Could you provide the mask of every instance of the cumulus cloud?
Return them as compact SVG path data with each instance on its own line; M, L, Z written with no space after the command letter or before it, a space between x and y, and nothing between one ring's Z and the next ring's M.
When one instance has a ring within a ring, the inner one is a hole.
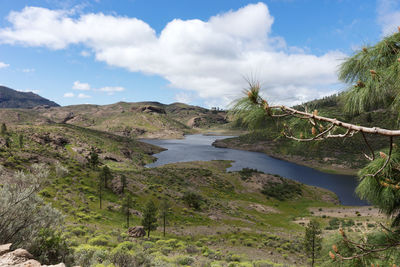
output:
M382 35L385 36L392 34L397 31L397 27L400 26L400 5L398 1L396 0L378 0L378 10L377 8L378 14L378 21L382 28Z
M82 51L81 51L80 55L84 57L89 57L91 55L90 52L84 50Z
M183 103L190 104L193 98L193 96L185 92L181 92L175 95L175 100L178 102Z
M125 88L124 87L116 86L107 86L99 88L92 88L90 84L88 83L83 83L79 81L75 81L73 84L72 88L76 90L80 90L89 91L89 90L96 91L105 92L110 95L114 94L116 92L121 92L125 90ZM85 94L80 94L82 97L79 98L87 98L83 95Z
M77 16L73 11L57 10L35 7L25 7L22 11L9 13L8 19L12 26L0 29L0 43L46 47L50 49L66 49L69 45L82 44L92 51L96 60L105 62L110 65L124 68L131 71L159 75L169 81L170 87L188 91L204 99L206 103L211 103L215 106L225 105L240 95L246 83L242 77L250 74L255 69L258 77L264 84L266 96L272 101L287 104L294 104L331 93L330 87L338 82L336 75L337 66L346 55L333 51L320 56L305 53L302 49L288 46L283 38L270 34L274 20L264 2L248 5L240 9L216 15L205 21L196 19L188 20L175 19L169 22L158 35L146 22L135 18L90 13Z
M81 83L80 81L76 81L73 83L73 87L72 88L76 90L90 90L91 88L89 84L87 83Z
M126 90L122 87L117 86L115 87L111 86L108 86L104 87L97 89L96 90L104 92L108 92L111 93L116 92L120 92Z
M80 95L79 93L77 97L82 99L87 98L91 98L91 96L89 95L85 95L87 94L80 93Z
M6 68L10 66L10 65L3 62L0 62L0 70L2 68Z
M67 92L69 93L66 93L62 96L66 98L71 98L75 96L75 94L71 92Z
M27 69L22 69L22 72L26 73L30 73L35 72L35 69L33 68L25 68Z

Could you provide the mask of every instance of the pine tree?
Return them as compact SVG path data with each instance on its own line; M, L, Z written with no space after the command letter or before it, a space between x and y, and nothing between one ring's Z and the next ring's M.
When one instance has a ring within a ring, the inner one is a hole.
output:
M5 123L2 123L0 130L0 134L3 135L7 134L7 128Z
M150 237L150 233L152 230L156 230L158 226L157 223L157 210L158 210L155 204L152 200L149 200L146 205L144 212L143 211L142 226L143 226L145 231L147 231L148 235L148 237Z
M122 211L126 216L127 224L127 228L129 228L130 224L130 209L132 208L133 204L132 198L130 194L128 192L124 198L122 204Z
M5 146L6 148L10 148L11 146L11 139L7 136L5 139Z
M170 204L167 199L164 199L161 204L160 210L160 214L163 222L163 234L164 238L166 234L166 227L167 219L170 213L171 213Z
M98 176L98 188L99 200L99 204L101 210L102 208L102 197L104 181L104 174L103 176L101 172Z
M108 166L106 165L102 168L100 176L104 176L102 178L104 182L104 188L108 188L108 182L112 177L112 176L111 172Z
M18 137L19 145L20 149L22 149L24 145L23 135L21 134L20 133Z
M315 259L319 256L322 246L322 241L321 234L322 232L319 223L314 219L310 221L305 230L304 245L305 252L309 257L311 260L311 266L313 267L315 262Z
M122 194L125 194L125 190L127 186L127 180L125 175L123 174L121 174L120 178L121 186L121 190Z
M88 164L90 168L95 169L96 169L100 162L99 161L99 157L95 150L93 149L92 149L87 159L88 160Z

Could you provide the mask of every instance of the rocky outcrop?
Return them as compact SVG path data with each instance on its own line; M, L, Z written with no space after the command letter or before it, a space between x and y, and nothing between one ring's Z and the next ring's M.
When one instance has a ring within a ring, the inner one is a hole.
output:
M136 227L132 227L128 229L128 235L131 237L137 238L142 237L146 235L146 233L143 227L141 226L134 226Z
M56 265L41 265L41 263L35 260L31 254L26 250L20 248L13 251L10 251L11 246L12 244L10 243L8 244L0 245L0 267L65 267L65 263L60 263Z
M134 107L133 106L132 111L135 111L147 113L155 113L166 114L166 112L164 108L148 105L139 107Z
M57 134L43 133L36 133L31 136L31 138L32 140L42 145L49 144L51 144L56 147L63 147L70 142L69 141L67 138Z

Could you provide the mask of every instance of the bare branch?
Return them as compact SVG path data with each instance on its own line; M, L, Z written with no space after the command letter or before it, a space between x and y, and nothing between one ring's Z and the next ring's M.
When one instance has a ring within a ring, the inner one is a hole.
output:
M400 136L400 130L394 130L384 129L377 127L370 127L360 126L353 124L344 122L339 120L326 117L322 116L315 115L311 113L304 112L285 106L271 106L270 109L277 109L282 111L285 113L291 113L294 115L301 115L304 119L308 118L314 119L320 121L328 122L342 128L349 129L357 132L361 132L379 135L390 136Z
M364 133L364 132L361 131L362 136L365 142L371 153L372 157L369 158L372 160L376 159L375 158L375 155L373 150L368 141Z

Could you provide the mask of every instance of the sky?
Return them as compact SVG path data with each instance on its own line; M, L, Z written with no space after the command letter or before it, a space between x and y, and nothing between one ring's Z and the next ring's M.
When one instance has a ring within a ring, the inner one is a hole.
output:
M63 105L84 104L109 104L117 102L159 101L166 104L180 102L207 107L227 108L232 101L242 96L248 79L261 81L263 95L270 103L292 105L329 95L345 90L348 85L340 83L337 79L337 71L341 62L365 45L372 45L387 35L395 32L400 24L400 0L277 0L254 1L242 0L117 0L95 0L91 1L63 0L0 0L0 84L21 91L31 91Z

